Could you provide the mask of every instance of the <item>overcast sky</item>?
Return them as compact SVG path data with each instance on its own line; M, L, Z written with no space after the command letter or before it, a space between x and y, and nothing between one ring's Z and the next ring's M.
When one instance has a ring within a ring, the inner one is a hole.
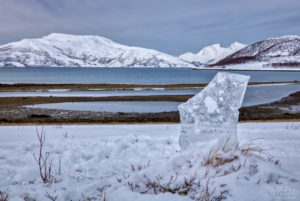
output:
M189 51L198 52L202 47L216 43L226 46L236 41L248 44L267 38L291 34L300 35L300 0L0 0L0 44L17 41L23 38L35 38L55 32L74 34L87 34L104 36L122 44L150 48L176 55Z

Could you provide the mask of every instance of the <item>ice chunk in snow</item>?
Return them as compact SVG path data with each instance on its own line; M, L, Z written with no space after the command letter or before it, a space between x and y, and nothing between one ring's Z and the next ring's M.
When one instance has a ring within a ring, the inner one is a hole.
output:
M178 106L180 114L181 124L181 133L179 141L181 148L186 149L191 143L207 142L212 140L216 140L224 145L226 141L228 146L236 146L238 142L236 133L239 114L238 110L241 106L248 82L250 77L245 75L236 74L221 72L219 72L208 85L200 92L186 102Z

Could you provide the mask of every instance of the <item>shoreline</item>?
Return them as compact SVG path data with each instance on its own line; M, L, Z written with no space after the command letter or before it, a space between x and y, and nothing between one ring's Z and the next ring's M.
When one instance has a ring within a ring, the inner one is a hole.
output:
M274 71L274 72L278 71L283 72L281 71L292 72L300 72L300 67L299 67L296 69L291 68L283 69L277 69L273 68L267 69L265 69L269 67L263 67L255 69L248 69L234 68L226 67L228 68L217 67L213 68L209 67L198 68L196 67L191 69L196 70L212 70L229 71ZM260 68L265 68L263 69Z
M81 125L148 125L155 124L153 125L168 124L180 124L180 122L169 122L165 121L167 122L118 122L106 122L108 123L100 122L85 122L71 123L73 122L67 123L66 122L60 123L51 122L49 123L0 123L0 126L47 126L62 126ZM244 120L238 121L238 124L249 123L270 123L291 122L295 122L300 123L300 118L296 119L282 119L262 120Z
M84 68L91 69L96 69L107 68L118 69L116 68L125 69L157 69L162 68L169 69L167 68L173 69L182 69L201 70L211 70L230 71L277 71L296 72L300 72L300 67L288 67L290 66L282 67L272 67L266 66L262 67L262 66L255 68L247 68L249 69L243 68L233 68L219 65L219 66L212 67L208 66L204 66L198 67L197 66L191 67L183 67L185 66L179 67L119 67L100 67L102 66L96 67L59 67L43 66L35 67L37 66L21 67L14 67L16 66L8 67L0 66L0 69L3 68L19 69L20 68L47 68L54 69L65 68L69 68L86 69ZM243 65L247 65L247 62L246 64ZM238 65L240 64L235 64Z
M0 108L24 106L29 105L42 104L53 103L76 102L85 102L108 101L120 101L118 102L127 101L163 101L180 102L184 102L186 101L194 95L151 95L147 96L118 96L96 97L54 97L56 96L50 97L42 97L36 96L38 97L0 97Z
M69 90L73 91L82 90L97 90L101 91L116 90L171 90L188 89L201 88L207 86L208 83L190 84L148 84L104 84L106 83L98 84L65 84L33 83L22 83L6 84L0 83L0 92L11 92L32 91L36 91L59 90ZM251 82L247 85L251 86L260 85L293 84L300 84L300 81L282 81L278 82Z
M38 108L34 108L22 107L26 105L41 103L62 102L60 101L70 102L74 101L74 98L36 97L23 99L22 97L17 98L8 98L4 102L5 98L0 98L0 124L6 124L10 125L15 124L66 124L127 124L154 123L180 123L179 111L152 113L129 113L119 112L115 113L109 112L80 111ZM239 122L255 121L296 121L300 120L300 112L296 110L295 112L284 109L296 106L300 106L300 91L299 91L281 99L281 100L270 103L240 108ZM130 101L137 100L149 101L151 100L162 101L181 101L183 102L190 97L182 94L182 96L167 95L165 96L154 96L150 97L144 96L140 97L109 97L104 98L102 97L94 99L102 100L110 98L111 100L117 98L121 101L125 100L125 98ZM84 97L79 97L89 102L91 99Z
M34 125L58 125L62 124L66 125L103 124L133 124L180 123L179 111L168 112L148 113L128 113L120 112L116 113L108 112L82 111L47 109L23 107L27 105L31 105L53 103L76 102L113 101L120 101L120 105L124 101L161 101L184 102L195 95L152 95L142 96L137 95L133 96L109 96L105 97L71 96L41 96L13 97L0 97L0 125L25 125L29 124ZM193 89L207 86L207 84L178 84L156 85L122 84L36 84L0 84L0 92L10 92L33 91L38 90L42 92L48 90L58 90L67 89L75 91L78 90L99 90L103 91L108 90L152 90ZM255 122L278 121L300 121L300 115L299 109L292 109L300 107L300 90L275 102L247 107L240 108L240 122ZM292 81L290 82L252 82L248 86L269 85L294 84L300 84L300 81Z

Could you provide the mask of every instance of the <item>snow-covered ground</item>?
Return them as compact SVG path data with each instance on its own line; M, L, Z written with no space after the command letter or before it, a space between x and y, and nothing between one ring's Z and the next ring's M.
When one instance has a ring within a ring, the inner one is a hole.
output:
M269 64L270 63L264 62L254 62L250 63L236 64L220 66L207 67L197 67L194 69L203 69L220 70L235 70L260 71L299 71L299 67L289 66L274 67Z
M0 191L8 193L10 200L49 200L47 194L53 197L57 196L57 200L95 200L120 201L187 200L191 200L192 195L198 196L197 192L203 195L198 189L206 189L206 184L208 184L207 192L218 195L221 191L228 200L298 200L300 193L300 155L300 122L285 122L283 123L246 123L238 124L238 137L241 144L250 142L265 149L264 154L260 153L265 160L252 156L244 160L228 163L237 170L230 173L213 174L214 168L209 169L199 162L203 159L207 150L207 144L189 151L180 151L178 141L180 130L180 124L140 125L88 125L38 126L37 130L41 133L43 128L46 133L46 139L43 152L50 152L50 158L53 162L52 169L56 182L44 184L40 177L38 167L32 154L38 155L39 147L36 131L36 126L0 126ZM159 181L166 186L169 182L170 189L185 180L204 174L211 179L200 179L200 183L197 189L194 183L187 196L168 192L155 194L153 189L141 194L142 188L151 188L151 181ZM239 169L237 163L243 164ZM281 167L276 163L278 159ZM59 161L61 161L61 165L59 169Z

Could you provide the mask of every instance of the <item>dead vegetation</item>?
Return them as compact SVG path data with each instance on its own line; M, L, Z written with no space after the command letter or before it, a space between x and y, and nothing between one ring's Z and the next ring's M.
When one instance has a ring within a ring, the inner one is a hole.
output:
M7 191L0 191L0 201L8 201L8 196L9 198L8 193Z
M142 190L142 186L128 182L128 185L132 191L139 192L143 194L147 194L148 193L152 194L169 193L176 194L184 196L189 196L191 199L199 201L220 201L226 199L229 193L228 189L220 191L218 195L216 195L216 188L210 189L210 180L203 180L195 176L190 177L186 177L181 184L175 184L178 178L178 174L176 175L172 175L165 183L164 177L160 175L155 177L154 179L151 179L145 175L144 176L146 181L144 186L145 190Z
M260 159L264 159L280 167L279 161L271 157L267 154L266 150L253 140L243 145L228 147L229 137L224 144L220 144L217 148L212 149L198 161L187 160L186 162L189 163L187 167L191 170L197 163L201 164L204 171L206 167L206 171L204 177L196 174L187 174L190 175L183 178L178 178L182 172L177 172L170 176L162 175L151 177L146 174L143 174L144 181L142 184L133 182L131 178L150 167L150 161L146 164L130 164L130 173L122 179L117 179L118 182L127 185L132 191L141 193L142 194L150 194L171 193L189 197L194 200L205 201L219 201L227 199L230 194L229 190L226 188L227 184L222 184L220 189L216 189L211 182L215 177L224 176L237 172L242 168L246 166L246 157L259 157ZM54 182L60 182L53 175L53 171L52 160L50 160L50 153L44 151L46 138L46 134L43 128L40 132L37 128L36 132L39 143L39 155L32 154L38 166L41 179L46 185L46 183L50 184ZM105 189L112 186L104 186L96 190L100 193L96 196L89 196L82 193L82 200L85 201L99 200L100 199L106 201L106 196ZM52 201L56 201L58 199L58 195L52 195L47 192L44 196ZM8 192L0 192L0 201L8 201ZM256 172L257 166L249 165ZM244 179L249 181L251 177L244 176ZM62 136L67 139L67 133ZM61 167L59 166L59 174L61 174ZM259 179L256 184L260 184L261 180ZM298 129L297 125L292 127ZM261 155L267 156L269 157L261 157ZM276 180L276 185L280 182ZM59 164L61 164L60 159Z
M182 172L178 172L168 177L162 173L151 177L146 174L148 173L143 174L144 181L142 183L137 183L130 181L126 183L132 191L144 194L152 194L169 193L187 196L194 200L205 201L218 201L225 200L230 194L227 184L221 184L219 188L214 187L213 182L212 182L215 178L225 176L239 171L243 168L249 168L249 174L251 175L242 177L250 182L250 176L256 174L258 170L258 164L248 164L247 162L248 158L254 157L258 159L270 162L276 165L280 165L279 161L274 159L268 154L266 149L263 148L254 140L240 146L228 146L229 138L228 138L225 143L211 149L210 152L201 158L198 157L196 160L186 160L187 165L185 167L187 172L191 171L195 171L194 167L198 167L199 162L203 168L204 172L198 169L192 176L188 176L183 179L178 176L186 173ZM132 172L137 171L143 171L145 168L135 168L140 166L135 166L131 165L132 169ZM128 179L135 175L129 175ZM198 175L197 171L203 172ZM261 181L260 179L257 182L258 185Z
M45 195L45 197L52 201L56 201L58 197L58 195L52 195L47 192Z
M54 177L53 172L53 163L52 159L49 158L50 154L50 152L45 152L43 151L45 143L46 137L44 129L42 127L42 131L41 129L40 133L36 127L36 132L39 143L39 154L37 155L33 154L35 160L38 166L41 179L42 179L43 183L59 183L57 182L61 181ZM58 174L61 174L61 158L59 158L59 161Z

